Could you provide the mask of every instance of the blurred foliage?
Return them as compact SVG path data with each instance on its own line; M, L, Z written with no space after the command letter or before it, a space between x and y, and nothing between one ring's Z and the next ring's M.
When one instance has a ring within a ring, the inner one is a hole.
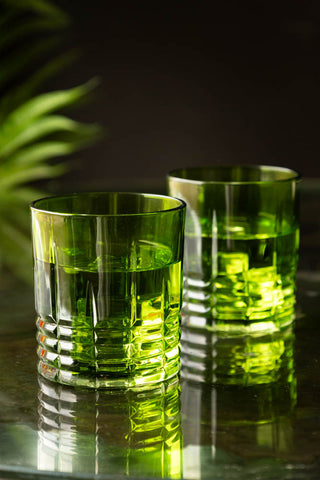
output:
M95 141L100 136L100 129L97 125L80 123L70 118L64 113L67 108L86 99L98 83L94 79L84 84L70 89L43 93L42 89L45 82L57 74L77 58L77 52L71 51L56 53L63 38L61 31L69 26L69 20L66 14L48 0L0 0L0 267L11 270L16 276L25 281L32 282L32 254L30 225L29 202L46 194L35 186L38 180L49 179L63 174L68 168L67 162L61 158L82 148Z

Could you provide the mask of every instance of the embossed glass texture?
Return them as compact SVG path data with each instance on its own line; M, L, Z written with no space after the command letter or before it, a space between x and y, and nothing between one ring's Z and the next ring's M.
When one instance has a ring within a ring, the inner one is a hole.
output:
M295 310L295 286L299 241L298 207L299 199L299 174L289 169L270 166L225 166L177 169L168 175L168 193L187 202L184 268L184 323L192 326L236 333L258 333L266 330L273 331L292 323Z
M140 389L175 376L179 369L180 310L182 299L182 265L185 204L179 200L165 196L129 193L83 193L37 200L31 206L34 255L35 301L37 314L39 371L44 377L61 383L98 388L133 388Z

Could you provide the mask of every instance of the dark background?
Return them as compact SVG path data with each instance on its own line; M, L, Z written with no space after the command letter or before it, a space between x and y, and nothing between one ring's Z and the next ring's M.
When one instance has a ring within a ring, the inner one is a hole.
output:
M73 19L64 45L78 47L83 55L56 82L56 86L65 88L80 84L95 76L100 77L100 84L92 101L77 112L76 119L100 123L105 129L105 136L98 144L74 156L75 169L61 180L65 189L105 189L162 190L166 173L175 167L225 163L272 164L295 168L305 177L320 177L319 110L320 105L319 82L320 78L319 55L319 1L279 2L184 2L119 2L71 0L55 2Z

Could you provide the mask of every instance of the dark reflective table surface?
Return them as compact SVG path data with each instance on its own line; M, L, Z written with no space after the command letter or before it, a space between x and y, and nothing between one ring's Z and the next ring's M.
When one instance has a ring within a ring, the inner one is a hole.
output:
M35 328L32 288L21 284L9 274L3 274L0 283L0 479L47 479L54 478L105 479L134 478L213 479L296 480L320 478L320 213L320 182L314 181L303 184L301 210L301 245L298 277L297 318L293 324L282 331L263 336L228 337L202 331L182 330L182 375L145 392L90 391L71 388L48 382L37 375Z

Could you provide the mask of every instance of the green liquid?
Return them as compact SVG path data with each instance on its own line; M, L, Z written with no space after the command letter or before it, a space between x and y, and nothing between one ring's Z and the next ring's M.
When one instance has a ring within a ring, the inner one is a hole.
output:
M68 265L60 266L39 261L35 263L36 286L36 307L38 314L39 369L41 374L63 383L96 387L142 387L150 383L164 380L176 374L179 369L180 310L181 302L181 263L170 263L171 252L162 246L141 243L134 250L131 259L114 257L100 257L85 264L79 253L70 252Z
M283 235L254 234L246 233L240 226L238 231L234 227L228 235L208 236L202 236L200 240L193 236L186 236L185 288L184 297L184 311L190 315L213 317L219 320L250 321L259 321L274 315L287 316L294 312L295 300L295 281L298 253L299 234L298 230L291 231Z

